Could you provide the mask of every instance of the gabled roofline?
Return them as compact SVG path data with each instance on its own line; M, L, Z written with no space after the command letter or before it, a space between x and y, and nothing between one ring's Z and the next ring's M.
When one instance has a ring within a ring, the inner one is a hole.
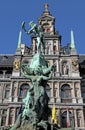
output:
M42 15L37 19L39 20L44 19L46 17L53 19L55 19L53 16L49 15Z

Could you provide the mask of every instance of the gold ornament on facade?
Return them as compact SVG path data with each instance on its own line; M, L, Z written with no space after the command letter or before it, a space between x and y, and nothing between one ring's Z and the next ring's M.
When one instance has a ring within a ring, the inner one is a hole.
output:
M13 64L13 66L15 70L19 70L20 68L20 60L18 59L16 59Z
M78 60L74 59L72 61L72 69L75 71L79 70L78 69Z

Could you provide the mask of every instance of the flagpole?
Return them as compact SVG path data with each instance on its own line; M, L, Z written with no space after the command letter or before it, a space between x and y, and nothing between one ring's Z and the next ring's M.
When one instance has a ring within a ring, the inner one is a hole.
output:
M66 122L66 126L68 129L68 105L66 109L67 113Z
M54 98L54 101L52 111L52 119L51 120L52 124L57 124L56 113L56 100ZM53 77L52 75L52 79L53 81Z

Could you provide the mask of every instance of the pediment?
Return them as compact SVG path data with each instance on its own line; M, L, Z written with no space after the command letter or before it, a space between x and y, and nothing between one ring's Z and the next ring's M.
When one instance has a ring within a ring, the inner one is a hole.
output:
M42 20L40 19L45 20L50 20L55 19L53 16L49 15L45 15L44 17L44 15L40 17L39 16L38 20Z

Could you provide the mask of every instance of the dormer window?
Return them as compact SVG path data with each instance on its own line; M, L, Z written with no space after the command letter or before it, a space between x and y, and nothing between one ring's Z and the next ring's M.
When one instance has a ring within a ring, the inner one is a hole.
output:
M42 29L44 33L50 33L50 32L51 28L50 30L51 27L49 23L45 23L42 25Z
M50 32L50 28L47 28L47 32Z

